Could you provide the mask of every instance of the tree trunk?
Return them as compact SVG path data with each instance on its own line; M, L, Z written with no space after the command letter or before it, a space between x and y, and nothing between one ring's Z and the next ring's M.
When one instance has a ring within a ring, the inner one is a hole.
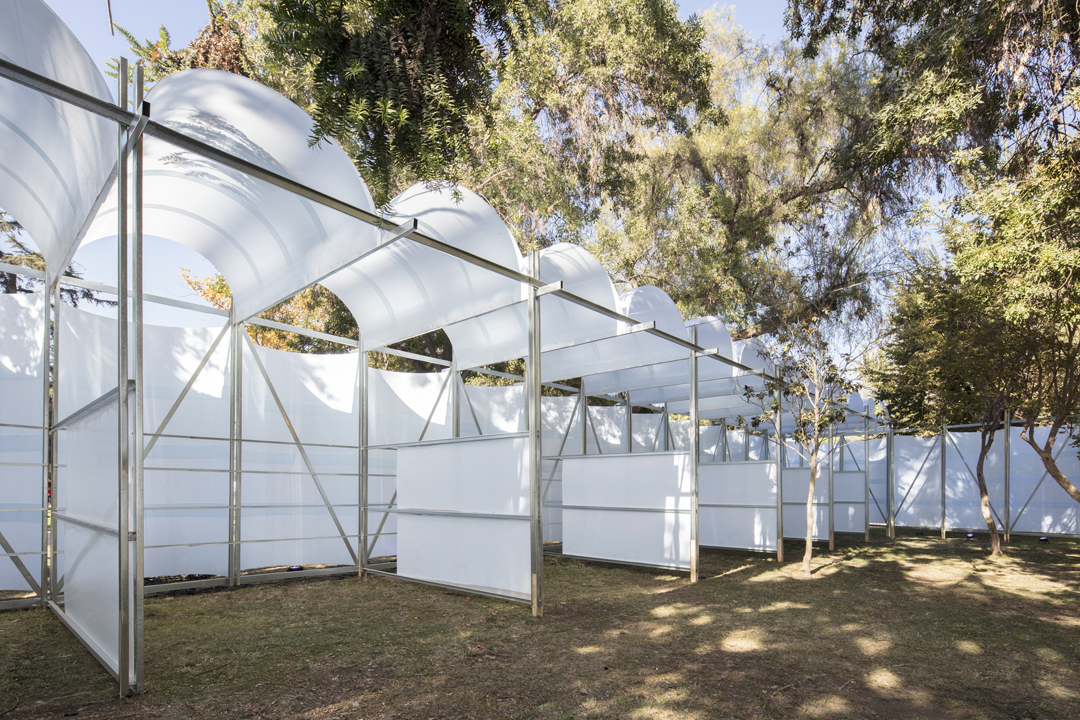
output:
M1034 441L1034 424L1027 424L1021 436L1036 452L1040 456L1046 470L1063 489L1075 500L1080 504L1080 491L1059 469L1053 455L1053 447L1057 432L1057 428L1052 428L1047 441L1047 449L1041 447Z
M812 547L814 532L814 511L813 502L814 498L816 481L819 475L820 461L816 459L817 453L814 453L815 460L811 461L810 466L810 479L806 511L807 532L805 549L802 566L804 572L809 578L812 574L811 569Z
M989 530L991 541L991 557L999 557L1003 555L1000 536L991 511L988 495L988 491L984 473L984 462L993 444L995 435L995 429L984 429L981 432L980 452L978 457L976 470L977 482L979 488L981 504L981 512Z

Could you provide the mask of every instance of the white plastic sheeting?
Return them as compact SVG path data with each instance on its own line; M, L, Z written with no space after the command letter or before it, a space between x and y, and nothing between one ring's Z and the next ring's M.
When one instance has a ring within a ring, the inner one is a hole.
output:
M66 427L65 471L59 482L61 515L57 519L58 571L63 579L63 608L65 616L115 675L120 671L120 575L118 539L119 522L118 473L118 403L115 397L111 402ZM133 649L136 633L129 627L128 637ZM132 541L130 557L134 557L134 545ZM135 681L133 666L130 681ZM135 569L133 561L128 572Z
M0 295L0 433L0 554L8 557L0 557L0 591L37 591L41 580L42 527L44 522L42 488L43 447L42 408L44 367L43 352L45 299L42 294L5 295Z
M478 437L403 447L398 450L398 575L410 578L526 600L531 597L530 486L528 467L529 443L526 435Z
M0 206L13 215L26 229L46 259L49 275L58 276L115 163L117 131L113 123L5 79L0 86ZM111 104L111 93L99 68L72 33L44 3L21 0L0 0L0 57L18 65Z
M689 570L691 557L690 514L691 473L690 458L685 452L654 453L568 457L563 460L563 552L575 556Z
M776 478L777 466L776 462L748 462L702 464L699 468L699 542L706 546L765 551L775 551L777 546Z
M144 233L183 243L211 261L228 280L236 313L241 319L258 312L313 283L376 245L379 234L372 226L155 139L144 140ZM154 120L186 135L365 210L374 211L371 197L347 155L330 139L310 146L313 122L303 110L276 92L242 76L214 70L187 70L161 79L147 95ZM116 192L115 187L87 234L86 241L116 236Z

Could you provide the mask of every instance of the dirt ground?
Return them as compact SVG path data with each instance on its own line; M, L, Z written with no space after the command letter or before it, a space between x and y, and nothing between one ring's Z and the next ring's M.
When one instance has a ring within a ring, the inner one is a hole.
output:
M671 719L807 717L974 718L1080 718L1080 542L1015 537L1004 560L990 562L984 542L912 536L895 541L855 538L817 556L812 580L800 577L798 543L789 543L790 564L760 555L704 550L701 581L691 586L685 576L645 569L550 558L545 565L546 617L534 620L524 605L459 594L389 578L334 578L146 599L146 694L120 699L112 680L48 610L0 613L0 717L5 718L440 718L598 718Z

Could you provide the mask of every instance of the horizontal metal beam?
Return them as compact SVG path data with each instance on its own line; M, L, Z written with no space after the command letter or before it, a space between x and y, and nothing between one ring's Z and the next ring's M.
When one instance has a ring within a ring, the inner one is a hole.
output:
M54 430L60 429L89 415L105 406L118 397L118 388L116 386L99 397L80 408L51 427ZM129 379L128 387L129 393L134 386L134 381Z
M41 280L45 280L45 272L31 268L0 262L0 272L8 273L30 277Z
M321 332L255 317L252 317L245 321L246 323L297 334L339 344L358 348L360 345L359 341L350 339Z
M447 367L452 366L452 362L440 359L383 346L372 349L368 352L377 352L405 358L436 365Z
M146 301L218 316L229 317L230 312L212 306L199 304L168 297L144 293L142 298ZM60 284L116 295L118 294L117 287L84 279L62 276L60 280Z

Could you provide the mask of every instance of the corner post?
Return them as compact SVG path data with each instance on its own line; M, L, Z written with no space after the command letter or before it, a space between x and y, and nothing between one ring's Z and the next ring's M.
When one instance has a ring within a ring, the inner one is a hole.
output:
M835 551L834 512L834 465L836 462L836 435L834 427L830 427L828 435L828 450L827 455L828 481L828 530L829 548L830 552ZM841 470L842 472L843 452L840 453Z
M1011 433L1011 411L1007 408L1004 414L1005 426L1004 455L1004 541L1009 543L1012 525L1010 500L1011 488L1011 443L1010 439Z
M894 486L895 478L894 461L895 457L895 438L891 423L886 436L886 486L887 520L887 534L890 539L895 539L895 490Z
M118 307L117 330L118 334L117 357L118 410L117 443L118 475L117 479L118 565L119 573L117 589L119 594L118 663L118 677L120 696L132 695L131 671L133 659L130 652L131 588L131 574L128 537L130 528L129 491L130 475L130 431L128 382L129 378L129 342L128 305L129 259L128 194L129 176L125 149L129 129L121 124L118 128L117 159L117 219L117 297ZM118 102L121 109L126 111L128 103L128 64L126 58L121 58L118 69Z
M240 529L241 516L242 418L243 344L241 335L244 331L243 323L236 322L236 313L231 309L229 318L230 328L230 453L228 578L229 585L235 588L238 584L241 558Z
M868 543L870 539L869 505L870 497L869 484L870 480L869 465L869 413L864 416L864 463L863 467L864 481L864 520L865 524L864 541Z
M132 288L133 292L132 315L134 335L134 377L135 383L133 425L134 470L133 487L134 560L132 581L134 585L132 595L133 631L132 656L134 683L133 692L140 693L144 688L144 468L144 335L143 290L143 142L141 134L136 140L132 155L133 173L132 213L133 225L132 252ZM144 67L138 63L135 68L135 107L137 112L145 114L148 106L144 107Z
M697 583L699 578L699 521L698 514L699 492L700 432L698 402L699 389L698 384L698 357L697 350L691 350L690 355L690 468L691 472L690 503L690 583ZM692 343L697 344L697 326L691 326Z
M585 381L583 377L581 380L581 386L579 390L579 402L580 454L583 456L587 454L587 420L588 422L587 396L585 390Z
M540 302L535 285L529 284L527 302L528 320L528 354L526 360L526 383L529 442L530 531L531 549L531 597L532 613L534 617L543 617L543 561L541 487L542 440L541 423L541 375L540 371L541 341ZM534 251L531 258L531 273L534 278L539 278L539 253Z
M359 539L359 573L362 578L366 576L369 563L368 526L370 500L369 495L369 380L368 376L369 354L363 349L362 344L358 359L358 386L359 420L358 427L360 496Z
M776 472L776 509L777 543L777 563L783 563L784 556L783 508L782 503L783 487L782 482L784 461L786 457L786 445L783 434L782 417L783 411L781 390L777 388L775 396L777 410L776 433L778 446L776 456L777 467ZM723 430L724 438L724 453L727 449L726 437L727 431L726 423Z
M947 472L946 462L947 452L947 437L948 429L943 418L941 427L940 446L940 502L941 506L940 519L940 527L941 539L945 540L947 536L947 494L946 490Z

